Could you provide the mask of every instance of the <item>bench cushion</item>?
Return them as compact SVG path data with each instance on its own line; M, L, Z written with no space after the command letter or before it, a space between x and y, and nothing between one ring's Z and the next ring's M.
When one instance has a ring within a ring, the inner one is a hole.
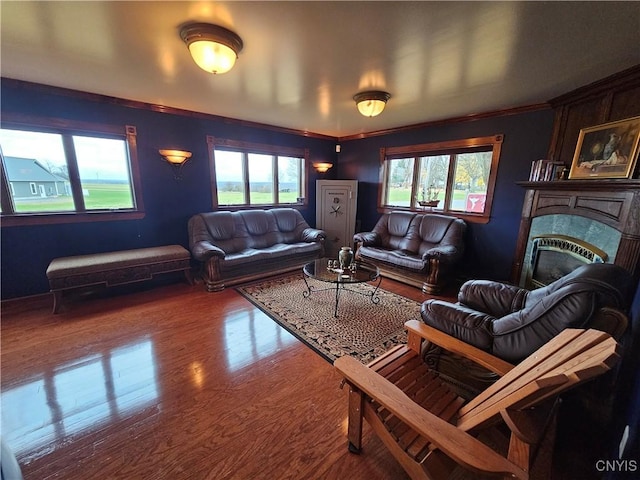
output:
M168 246L155 247L58 258L52 260L46 272L52 290L104 282L111 284L125 283L149 277L155 273L186 269L190 267L190 253L180 245L170 245Z

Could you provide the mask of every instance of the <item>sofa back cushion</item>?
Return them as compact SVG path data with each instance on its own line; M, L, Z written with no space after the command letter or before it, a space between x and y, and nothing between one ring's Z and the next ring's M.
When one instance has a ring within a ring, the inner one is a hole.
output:
M232 212L228 212L223 211L219 212L210 212L199 214L206 227L206 231L210 237L209 239L202 238L198 240L209 240L211 243L220 248L226 253L234 253L247 248L248 240L248 234L243 219Z
M373 230L379 235L382 247L387 249L398 250L417 251L418 242L417 241L417 226L416 217L418 217L415 213L407 212L392 212L383 214L377 223Z
M226 253L236 253L248 248L262 249L267 248L279 243L291 244L303 241L303 232L310 227L298 210L291 208L279 208L268 210L248 210L233 212L224 211L203 213L194 216L190 221L190 245L202 241L209 242L221 249Z
M290 208L278 208L270 210L270 211L274 216L280 235L279 239L280 243L290 244L302 241L304 230L311 227L304 219L298 210Z
M466 229L466 224L463 220L450 216L435 214L426 214L421 216L418 228L419 247L416 250L421 254L437 246L453 246L460 250L460 256L464 249L464 233Z
M269 247L279 242L280 239L278 227L274 216L270 211L260 210L245 210L233 213L239 216L243 219L248 236L248 247L257 249Z

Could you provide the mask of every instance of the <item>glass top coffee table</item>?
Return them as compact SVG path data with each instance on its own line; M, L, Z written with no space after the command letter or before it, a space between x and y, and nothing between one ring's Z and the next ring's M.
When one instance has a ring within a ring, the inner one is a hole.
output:
M382 278L377 266L364 262L358 261L354 261L356 268L353 270L347 269L343 270L338 268L328 268L329 259L323 258L306 264L303 268L303 278L308 289L302 293L306 299L314 292L330 290L335 290L335 300L334 317L338 317L338 310L339 300L341 292L347 291L369 297L372 303L378 304L380 299L376 294L380 285ZM348 288L349 285L376 282L370 291L364 292ZM330 285L326 288L316 288L307 281L307 277Z

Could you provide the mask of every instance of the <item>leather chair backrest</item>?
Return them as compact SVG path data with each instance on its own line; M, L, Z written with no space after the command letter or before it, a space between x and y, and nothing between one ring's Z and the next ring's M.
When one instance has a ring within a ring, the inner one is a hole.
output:
M592 290L598 297L598 303L600 307L605 306L626 310L632 294L632 280L628 271L614 264L607 264L594 263L581 266L570 273L544 287L533 290L528 294L525 303L525 308L533 305L545 297L565 288L570 287L574 289L583 288Z
M512 362L518 362L566 328L588 328L597 311L603 307L612 307L625 311L629 306L632 284L631 275L624 269L614 264L586 264L545 287L530 291L527 295L522 309L496 319L491 323L490 328L493 338L493 353L503 359Z

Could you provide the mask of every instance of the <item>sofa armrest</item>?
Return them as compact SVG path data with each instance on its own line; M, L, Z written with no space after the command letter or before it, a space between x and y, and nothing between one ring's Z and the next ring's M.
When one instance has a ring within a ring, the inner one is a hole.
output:
M380 236L375 232L361 232L355 234L353 238L354 243L358 243L364 246L379 246L381 242Z
M428 260L435 259L441 262L446 263L453 263L457 261L461 255L460 251L457 247L450 245L443 245L436 247L432 248L425 252L422 256L422 260Z
M223 250L207 241L201 241L194 243L191 247L191 252L195 259L204 262L208 261L210 258L215 256L221 258L225 258L226 254Z
M507 284L488 280L469 280L463 284L458 293L458 302L478 311L486 313L499 318L521 309L524 307L524 303L527 297L528 291L517 286Z
M432 343L450 352L464 357L483 367L488 369L497 374L502 376L509 372L515 366L507 362L486 352L426 324L417 320L410 320L405 323L405 327L408 331L410 336L416 336Z
M326 238L326 231L309 227L304 229L301 236L302 237L302 241L310 243L315 242L323 242Z

